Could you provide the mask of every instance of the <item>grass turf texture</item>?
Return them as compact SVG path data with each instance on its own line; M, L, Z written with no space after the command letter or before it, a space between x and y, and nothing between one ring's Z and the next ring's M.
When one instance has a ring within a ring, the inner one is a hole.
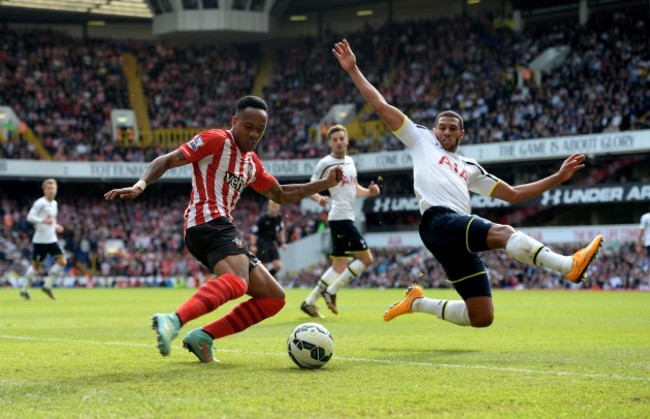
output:
M185 333L226 313L233 303L184 326L168 357L159 356L150 322L152 313L172 311L194 292L190 290L148 289L56 289L57 302L33 288L31 301L23 301L16 290L0 290L0 413L2 417L378 417L625 417L647 417L650 410L650 292L495 291L496 322L487 329L462 328L423 314L405 315L385 324L382 319L384 309L403 295L403 290L370 290L342 289L339 295L340 316L329 314L321 300L319 305L326 318L319 321L331 331L335 341L334 358L322 370L298 370L286 353L286 338L296 325L313 320L303 315L298 306L309 290L287 290L287 305L277 316L236 335L216 341L218 364L201 364L180 345ZM428 296L456 299L455 292L447 290L424 290Z

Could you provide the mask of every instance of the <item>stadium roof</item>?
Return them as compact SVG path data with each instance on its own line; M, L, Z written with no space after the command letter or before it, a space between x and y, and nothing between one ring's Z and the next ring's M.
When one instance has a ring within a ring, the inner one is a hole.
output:
M151 0L0 0L0 21L39 22L77 23L86 21L90 19L100 19L112 21L137 20L150 20L153 16ZM283 16L322 12L345 8L383 3L391 1L395 3L401 0L276 0L266 0L282 5L284 9Z

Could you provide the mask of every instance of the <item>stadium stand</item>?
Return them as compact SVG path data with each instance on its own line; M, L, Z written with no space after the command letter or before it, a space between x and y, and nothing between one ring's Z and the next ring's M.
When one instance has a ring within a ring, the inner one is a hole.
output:
M577 135L650 129L649 5L645 5L593 12L585 26L579 25L575 16L532 23L521 33L513 32L494 15L430 18L365 26L346 35L369 68L363 68L370 78L381 83L387 99L404 109L415 121L430 126L436 113L445 108L459 109L466 119L467 145ZM0 139L0 159L145 162L170 149L174 144L153 141L134 144L114 142L108 121L111 108L130 108L129 83L124 73L125 53L136 57L145 100L150 129L182 133L176 142L189 138L183 130L228 125L232 110L221 105L252 91L260 65L261 45L182 45L161 41L83 39L58 31L13 29L5 26L0 31L6 47L0 51L0 105L11 106L21 119L20 125L6 127ZM181 221L187 191L176 185L165 184L165 193L154 193L131 205L103 203L104 184L68 183L62 182L60 192L60 219L67 229L62 237L71 256L65 285L120 286L122 277L137 278L129 286L173 286L187 276L198 282L207 273L183 250ZM355 103L360 127L351 145L352 153L402 150L402 145L379 125L331 57L331 45L343 35L327 28L320 37L300 36L275 48L273 66L263 93L271 107L268 131L258 150L263 159L287 160L317 158L328 152L317 135L332 104ZM518 226L635 223L645 204L641 202L612 204L595 203L553 208L539 203L516 208L477 208L483 216ZM3 178L0 199L3 222L0 243L0 269L5 284L15 285L29 260L31 227L25 220L26 212L38 186L31 182ZM379 249L376 268L358 278L357 286L402 287L423 276L428 287L445 287L444 276L435 260L413 247L389 250ZM635 155L590 156L589 169L572 180L567 187L641 184L650 182L650 154ZM598 278L584 286L603 289L648 287L649 262L624 244L609 249L594 268ZM491 253L486 258L496 288L561 288L567 285L544 270L531 270ZM558 160L536 163L502 161L485 167L510 183L528 182L557 170ZM324 229L323 212L309 213L294 205L283 208L291 242ZM543 76L539 86L525 66L546 48L567 43L571 48L564 65ZM407 211L390 214L364 213L366 231L411 230L417 228L418 212ZM360 175L361 184L382 177L383 196L411 195L412 175L405 171L390 174L366 172ZM239 224L247 233L262 206L259 196L245 195L238 205ZM311 268L281 278L289 286L312 286L315 277ZM128 225L133 220L148 220L137 234ZM123 243L124 247L106 251L108 240Z

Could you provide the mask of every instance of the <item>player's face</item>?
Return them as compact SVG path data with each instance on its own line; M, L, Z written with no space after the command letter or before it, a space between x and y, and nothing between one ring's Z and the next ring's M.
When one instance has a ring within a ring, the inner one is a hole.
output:
M280 204L279 204L274 201L269 201L268 206L268 213L273 216L279 214L280 208Z
M457 149L462 138L464 138L464 131L460 127L460 123L457 118L444 116L439 119L434 129L434 134L445 150L452 152L456 152Z
M346 155L349 142L347 135L344 131L336 131L329 136L328 143L332 150L332 154L336 157L342 157Z
M56 197L57 191L57 187L55 184L49 183L43 188L44 195L47 199L51 201Z
M232 117L232 132L236 143L240 150L244 152L253 151L264 134L268 119L267 112L263 110L249 107L240 112Z

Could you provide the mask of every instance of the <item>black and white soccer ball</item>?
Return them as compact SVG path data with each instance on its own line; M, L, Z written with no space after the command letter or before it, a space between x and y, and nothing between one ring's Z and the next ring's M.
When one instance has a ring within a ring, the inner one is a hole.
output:
M298 325L291 333L288 338L287 345L288 354L295 364L299 367L305 369L316 369L321 367L327 363L332 357L334 344L332 336L324 326L318 323L311 322Z

